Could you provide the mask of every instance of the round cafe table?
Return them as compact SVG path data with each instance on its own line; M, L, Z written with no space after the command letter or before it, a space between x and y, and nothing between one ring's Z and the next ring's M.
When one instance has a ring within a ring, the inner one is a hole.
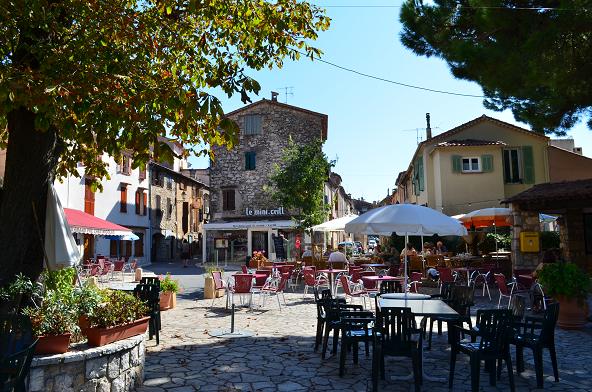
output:
M386 268L387 266L386 264L380 263L369 263L367 264L361 264L361 267L367 268L368 269L373 270L376 268Z
M336 294L336 284L335 277L337 274L347 272L347 270L343 269L324 269L320 270L317 270L317 273L325 273L328 275L331 288L331 292L334 297Z
M378 282L387 281L405 282L403 277L395 277L387 275L383 275L385 276L362 276L361 278L364 283L369 283L367 284L369 285L364 287L371 287L376 288Z

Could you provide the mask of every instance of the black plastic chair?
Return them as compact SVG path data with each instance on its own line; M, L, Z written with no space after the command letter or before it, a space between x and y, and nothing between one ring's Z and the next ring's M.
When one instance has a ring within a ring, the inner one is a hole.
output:
M473 296L474 294L474 287L470 286L463 286L451 285L449 287L450 291L447 299L445 302L458 313L458 316L440 316L432 317L430 321L430 328L429 335L428 350L431 349L434 322L438 321L439 332L441 329L440 323L444 322L448 322L449 340L451 344L450 335L451 326L453 323L461 326L466 322L472 329L472 321L470 313L470 309L474 304Z
M322 343L324 329L327 321L327 318L322 305L322 301L333 299L332 298L331 289L323 289L320 294L318 288L314 286L313 290L315 302L317 310L317 326L316 331L314 351L316 352ZM343 300L344 304L345 302L344 298Z
M516 369L518 374L524 372L523 349L528 348L532 349L535 365L535 369L537 384L537 388L543 388L544 381L543 372L543 349L548 349L551 359L555 381L558 382L559 378L555 346L554 334L559 312L559 303L548 304L543 317L525 317L524 323L514 323L516 331L510 339L510 344L516 345Z
M336 353L339 340L339 335L341 327L340 311L360 311L364 310L362 305L345 304L341 299L326 299L320 303L326 318L324 329L322 352L322 358L326 358L326 353L328 346L328 342L330 333L333 332L333 338L331 354L332 356Z
M29 373L32 360L37 340L33 338L31 325L29 317L21 315L14 315L0 315L0 390L22 392L26 391L25 384L25 380Z
M340 311L341 337L340 364L339 376L343 377L345 370L345 362L348 350L352 349L353 353L353 360L354 364L358 364L358 347L359 343L364 343L366 350L366 356L369 356L369 346L373 341L373 331L372 326L375 320L373 313L368 311L361 311Z
M156 285L146 284L138 284L134 290L134 294L140 299L145 302L149 309L147 315L150 316L149 327L149 339L152 339L155 334L156 337L156 344L159 345L159 330L160 322L159 324L160 314L160 291Z
M161 289L160 283L161 285L160 279L157 277L142 277L140 281L140 284L147 284L157 286L159 293ZM161 319L160 310L158 313L158 317L157 321L158 329L161 330Z
M514 379L508 341L513 319L511 311L507 309L493 309L491 310L478 310L477 315L479 322L478 331L463 329L457 325L452 325L453 329L449 333L453 340L451 352L449 383L449 388L453 389L453 381L457 354L461 352L469 355L471 372L471 388L473 392L479 392L480 366L481 361L485 361L486 367L489 371L490 385L496 386L496 373L495 369L496 361L503 359L506 363L508 372L511 392L515 391ZM460 332L471 335L471 342L460 341ZM502 366L498 366L498 378L499 378Z
M378 377L380 373L381 379L385 380L385 356L407 357L412 359L415 387L415 391L419 392L422 384L422 335L420 330L414 328L414 324L415 318L409 308L384 308L377 311L376 320L374 331L374 344L372 366L372 391L378 391ZM418 340L413 339L413 334L418 334Z

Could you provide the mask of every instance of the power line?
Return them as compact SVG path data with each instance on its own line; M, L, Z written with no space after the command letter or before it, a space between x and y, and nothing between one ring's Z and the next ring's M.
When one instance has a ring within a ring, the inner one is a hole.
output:
M468 94L462 93L458 93L419 86L401 82L388 79L365 73L354 69L339 65L330 61L324 60L317 56L312 55L312 58L323 63L327 64L345 71L353 73L364 77L389 83L409 88L441 94L465 97L476 98L484 99L485 97L481 95ZM291 48L293 51L305 56L310 57L309 55L296 49Z
M585 8L565 8L543 7L513 7L491 6L458 6L454 8L467 9L482 9L505 10L511 11L518 10L543 11L589 11ZM324 8L374 8L378 9L383 8L402 8L402 5L335 5L319 5L317 6Z

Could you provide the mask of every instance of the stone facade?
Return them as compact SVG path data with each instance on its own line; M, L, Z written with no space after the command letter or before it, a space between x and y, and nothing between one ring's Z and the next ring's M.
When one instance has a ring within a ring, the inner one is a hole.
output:
M520 269L535 269L540 261L539 253L529 252L520 252L520 232L540 232L540 220L538 212L528 211L521 210L517 205L511 205L512 219L513 224L512 229L512 254L513 268Z
M32 392L44 391L49 392L68 392L72 391L91 392L122 392L133 391L138 386L142 385L144 377L143 373L145 357L145 335L141 335L100 347L92 348L85 350L73 350L64 354L34 357L27 383L27 391Z
M259 210L274 210L280 207L266 193L265 188L269 183L269 176L275 164L280 164L284 149L288 146L289 138L298 143L309 143L315 139L326 138L327 116L275 101L263 100L228 114L228 117L236 122L241 130L235 148L228 150L224 147L213 147L215 159L211 166L210 176L211 204L212 220L230 220L247 218L246 209ZM261 115L261 135L245 135L245 118L250 115ZM222 192L226 189L235 189L235 210L223 211ZM256 162L254 170L246 170L246 152L255 152Z

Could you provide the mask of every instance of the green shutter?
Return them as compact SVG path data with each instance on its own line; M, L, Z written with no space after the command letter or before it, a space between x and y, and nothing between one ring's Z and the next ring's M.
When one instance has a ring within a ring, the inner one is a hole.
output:
M251 158L250 163L250 168L251 170L255 170L256 168L256 152L251 152L250 157Z
M423 157L419 157L416 163L416 169L419 191L423 191L425 188L424 172L423 161Z
M492 155L486 154L488 155L483 155L481 156L482 170L484 172L493 172L493 155Z
M461 161L462 157L458 155L453 155L452 158L452 169L453 173L460 173L462 168L462 166Z
M250 154L249 152L245 152L245 170L249 170L250 162Z
M533 150L532 146L522 146L522 154L524 174L523 179L524 184L535 184L535 172L534 163Z

